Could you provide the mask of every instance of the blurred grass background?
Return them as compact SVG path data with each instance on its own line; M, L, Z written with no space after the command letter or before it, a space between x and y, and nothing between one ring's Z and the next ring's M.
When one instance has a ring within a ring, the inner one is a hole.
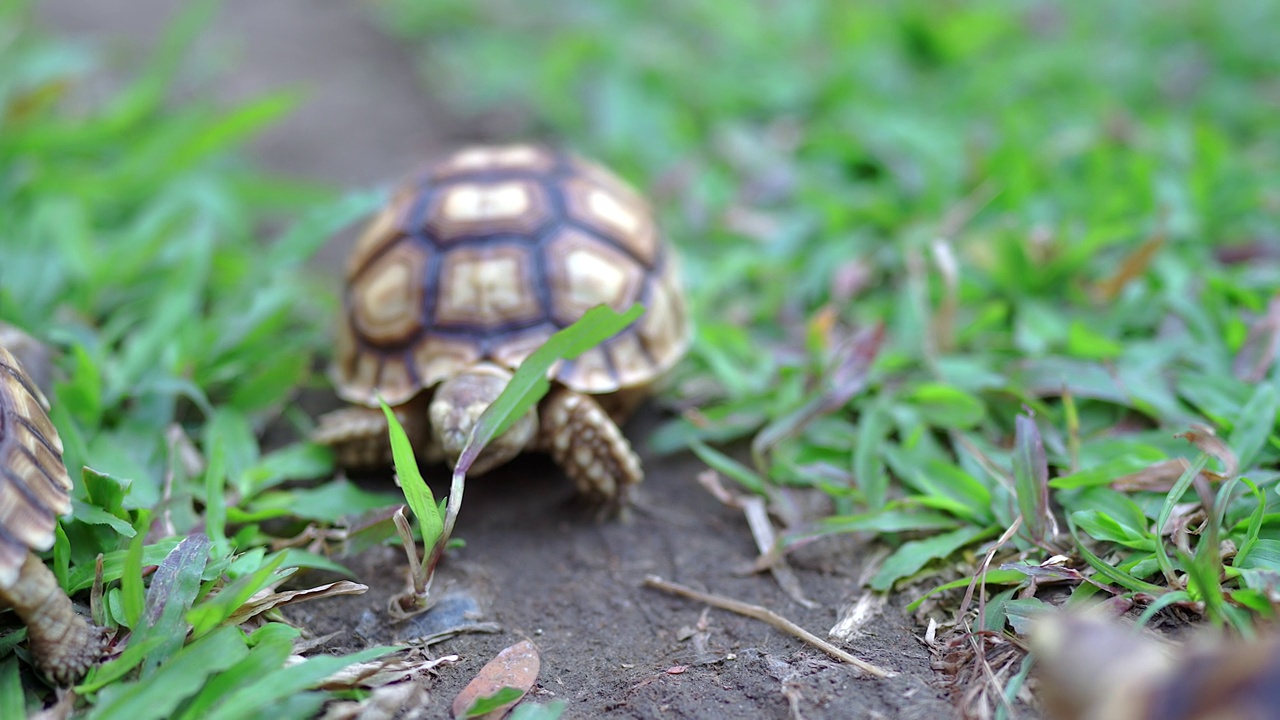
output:
M1280 2L731 2L716 0L523 3L512 0L379 0L366 6L391 37L415 50L425 95L439 99L453 117L441 134L475 140L543 138L605 161L649 193L684 258L698 331L693 352L662 402L682 413L650 440L662 452L689 447L745 489L768 498L790 546L828 532L873 532L892 549L869 582L878 591L910 584L913 597L973 569L973 553L1018 521L1024 526L996 561L1029 566L1060 550L1081 573L1098 572L1124 596L1142 593L1152 613L1173 604L1249 632L1258 618L1274 619L1280 552L1276 486L1280 478L1280 376L1274 362L1280 327L1279 53L1273 52ZM87 589L98 552L108 554L106 621L133 628L140 620L125 601L143 586L122 564L132 536L149 564L163 560L177 536L202 528L214 541L196 609L227 583L258 589L292 566L327 564L307 552L268 553L270 541L386 501L338 481L308 489L285 481L328 476L329 458L306 443L264 448L261 437L272 422L305 433L311 420L292 403L300 388L320 386L335 301L306 263L333 234L380 202L378 187L335 191L262 173L246 149L250 138L296 109L301 95L280 92L230 107L172 92L186 55L208 20L199 3L176 24L145 71L104 99L76 93L99 72L102 57L48 37L28 22L29 3L0 4L0 314L58 348L54 414L73 468L89 464L54 564L68 589ZM1027 572L992 571L988 628L1023 627ZM263 713L305 716L324 696L296 700L262 699ZM1195 473L1160 463L1179 458L1230 477L1198 494ZM816 490L829 499L823 518L799 515L793 492ZM225 686L262 681L260 674L212 665L187 688L218 672ZM1173 436L1197 422L1214 429L1222 442L1190 444ZM1052 533L1042 513L1049 501L1076 534ZM1198 533L1164 531L1175 509ZM724 444L756 438L752 459ZM124 694L164 678L141 671ZM1115 485L1146 471L1140 490ZM868 332L883 322L883 345ZM1076 585L1081 601L1098 588ZM196 712L208 698L174 710Z
M661 450L685 447L689 434L720 441L756 436L754 467L702 447L698 454L757 493L788 486L820 487L834 498L834 514L818 530L879 530L897 549L871 583L882 590L977 539L992 538L1018 518L1039 530L1014 542L1025 552L1045 543L1043 524L1024 513L1047 502L1047 487L1021 485L1019 475L1046 478L1019 464L1014 418L1025 407L1036 414L1059 505L1103 540L1117 539L1092 513L1120 516L1145 550L1119 564L1135 570L1131 589L1161 566L1178 591L1187 589L1163 555L1159 509L1188 492L1169 479L1131 497L1111 489L1111 482L1172 458L1194 459L1201 451L1173 435L1195 421L1217 428L1251 480L1272 488L1276 479L1275 289L1280 286L1280 187L1273 174L1280 143L1272 129L1280 94L1270 30L1280 19L1278 3L1136 2L570 2L546 5L499 1L430 3L378 2L384 27L419 48L423 83L494 134L543 136L605 159L652 193L686 260L699 334L674 402L697 410L653 439ZM869 388L835 412L793 427L809 403L840 395L839 369L849 370L848 336L882 321L889 337L865 380ZM1218 507L1229 534L1255 506L1238 507L1229 482ZM948 529L928 542L916 532ZM1203 601L1203 587L1179 600Z

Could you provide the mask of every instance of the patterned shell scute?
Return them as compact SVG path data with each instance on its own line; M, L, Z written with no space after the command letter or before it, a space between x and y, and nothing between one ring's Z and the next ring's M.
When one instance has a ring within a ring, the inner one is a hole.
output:
M574 361L560 364L554 378L580 392L605 393L649 382L676 362L690 341L678 268L643 198L618 177L592 162L532 145L466 148L432 165L395 195L355 244L347 270L346 321L339 329L334 375L340 394L350 401L376 406L379 394L392 405L400 402L483 359L514 368L553 333L601 303L621 311L640 302L647 312L628 329Z
M31 550L46 550L53 546L57 517L71 511L70 494L72 483L62 459L63 444L46 412L47 401L10 352L0 346L0 587L9 588L17 581L19 570Z

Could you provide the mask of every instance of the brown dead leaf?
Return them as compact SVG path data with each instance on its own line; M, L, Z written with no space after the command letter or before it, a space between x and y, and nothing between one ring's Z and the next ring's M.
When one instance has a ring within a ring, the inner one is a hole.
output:
M1198 423L1192 423L1187 431L1175 434L1177 438L1185 439L1203 452L1220 460L1224 466L1223 478L1233 478L1237 473L1239 464L1236 455L1221 438L1217 437L1212 428Z
M483 720L498 720L506 715L532 687L536 681L540 668L540 656L536 647L529 640L524 640L501 651L494 659L487 663L455 698L451 706L454 718L462 718L478 699L492 696L504 688L511 687L521 691L521 697L483 716Z
M1148 239L1134 251L1127 256L1113 275L1099 283L1096 287L1096 295L1100 302L1107 302L1115 299L1122 290L1130 281L1144 273L1158 252L1165 245L1166 237L1164 231L1159 231Z
M290 604L312 600L345 595L359 595L367 591L368 587L361 584L343 580L304 590L277 592L267 589L256 594L236 611L227 621L233 624L239 624L270 610Z
M696 480L706 491L725 506L736 509L741 509L740 498L726 487L720 474L713 469L707 469L697 475Z
M324 714L318 720L420 720L435 716L426 687L419 683L399 683L376 688L361 700L352 700L332 702L326 705Z
M1191 466L1185 458L1174 458L1157 462L1139 471L1116 478L1111 484L1112 488L1120 492L1143 491L1168 492L1185 471Z
M358 688L377 688L404 681L423 678L440 665L459 662L460 657L456 655L448 655L430 658L416 650L412 655L390 658L386 658L350 665L324 679L318 687L327 690L348 690ZM290 657L286 664L291 665L303 662L306 658L295 655Z
M764 499L756 496L743 496L740 501L749 528L761 554L761 559L766 561L769 570L778 584L790 598L799 604L811 609L819 607L818 603L808 599L805 595L799 580L779 550L781 546L771 520L770 521Z

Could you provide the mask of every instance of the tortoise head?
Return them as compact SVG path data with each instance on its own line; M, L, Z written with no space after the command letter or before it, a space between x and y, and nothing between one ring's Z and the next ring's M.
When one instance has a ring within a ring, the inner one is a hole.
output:
M492 364L482 363L446 380L437 388L428 410L434 440L442 450L449 466L455 466L466 442L481 415L503 391L512 376L509 371ZM481 474L507 462L532 445L538 432L538 420L533 408L512 423L504 433L491 441L482 451L470 470L470 474Z

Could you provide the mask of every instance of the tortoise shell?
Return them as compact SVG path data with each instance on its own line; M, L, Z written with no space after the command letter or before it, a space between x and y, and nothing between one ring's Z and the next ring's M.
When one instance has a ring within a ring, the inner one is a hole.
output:
M12 587L31 550L48 550L53 544L57 517L71 511L70 493L73 484L62 461L63 444L46 411L47 402L39 389L7 349L0 347L0 588Z
M673 365L688 347L689 334L677 265L644 199L617 176L582 158L531 145L466 148L428 167L418 178L400 189L357 240L346 271L345 321L340 329L333 372L339 393L349 401L376 407L379 393L390 404L399 404L476 363L486 361L513 369L556 331L573 323L591 308L602 303L620 311L640 302L647 310L635 323L594 349L553 369L552 378L579 392L599 394L645 385Z

